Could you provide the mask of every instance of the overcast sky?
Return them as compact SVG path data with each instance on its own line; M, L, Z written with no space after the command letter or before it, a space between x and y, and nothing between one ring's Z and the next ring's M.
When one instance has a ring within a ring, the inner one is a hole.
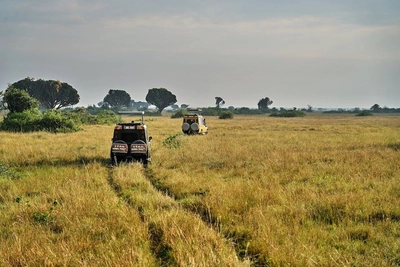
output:
M226 106L245 107L256 107L260 98L269 97L273 102L272 107L303 107L368 108L375 104L395 108L400 108L400 0L394 0L155 0L0 0L0 91L6 89L8 84L29 77L66 82L77 89L81 99L78 106L97 104L105 97L110 89L126 90L135 101L144 101L148 89L164 87L177 96L178 104L205 107L214 105L216 95L226 100Z

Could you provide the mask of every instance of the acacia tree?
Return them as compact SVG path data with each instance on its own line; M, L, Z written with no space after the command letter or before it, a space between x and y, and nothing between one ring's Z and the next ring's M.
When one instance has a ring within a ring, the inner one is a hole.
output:
M29 95L26 91L15 88L13 86L9 86L5 92L4 95L3 100L6 105L6 107L9 111L11 113L20 113L26 110L34 109L39 107L39 101Z
M215 97L216 103L215 104L218 109L221 105L225 104L225 102L221 97Z
M4 105L3 96L4 98L4 92L2 91L0 91L0 110L3 110L5 108Z
M185 109L189 107L189 105L187 104L181 104L180 107L181 109Z
M122 90L116 90L110 89L108 93L105 97L103 101L103 102L108 104L109 107L116 108L127 107L129 106L131 102L131 98L129 94L126 91Z
M29 95L37 99L44 108L51 109L58 109L79 103L80 97L76 89L67 83L62 82L53 80L41 80L43 79L36 80L28 77L15 83L11 85L18 89L27 91Z
M158 113L162 114L162 112L165 108L174 104L178 101L177 100L176 96L166 89L164 88L153 88L148 90L148 93L145 100L149 103L156 106L158 109Z
M260 99L258 103L258 109L268 109L268 105L269 107L273 102L273 101L269 99L271 98L266 97L261 99Z
M375 105L371 106L370 110L374 111L375 112L379 111L380 109L381 111L381 108L379 104L373 104Z

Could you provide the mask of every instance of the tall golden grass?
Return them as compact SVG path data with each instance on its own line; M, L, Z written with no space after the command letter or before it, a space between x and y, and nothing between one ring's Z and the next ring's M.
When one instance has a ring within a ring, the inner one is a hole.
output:
M238 116L231 120L220 120L215 117L208 117L209 134L202 136L184 136L180 134L181 120L164 117L154 117L147 120L149 132L152 137L152 162L147 169L136 163L111 167L108 159L113 126L85 126L83 131L69 134L31 133L0 133L0 266L64 265L147 266L397 266L400 262L400 116L383 116L359 117L346 115L332 116L318 114L301 118L273 118L265 116Z

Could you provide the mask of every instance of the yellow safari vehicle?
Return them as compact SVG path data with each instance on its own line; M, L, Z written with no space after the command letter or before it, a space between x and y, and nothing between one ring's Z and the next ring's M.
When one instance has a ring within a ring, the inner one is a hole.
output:
M208 127L207 127L205 118L201 115L200 116L201 109L187 109L188 113L184 115L183 119L182 130L184 134L192 135L197 134L207 134L208 132Z

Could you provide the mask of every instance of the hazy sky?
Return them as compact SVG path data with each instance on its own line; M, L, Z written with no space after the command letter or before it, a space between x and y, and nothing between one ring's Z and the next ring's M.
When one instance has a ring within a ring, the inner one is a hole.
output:
M144 101L149 88L166 88L177 96L178 104L188 104L192 106L214 106L216 95L226 100L226 106L244 107L255 107L261 98L268 97L274 102L272 107L303 107L368 108L375 104L396 108L400 108L400 0L392 0L177 0L0 0L0 91L6 89L8 84L28 77L65 81L78 90L81 100L78 106L97 104L105 97L110 89L126 90L135 101Z

